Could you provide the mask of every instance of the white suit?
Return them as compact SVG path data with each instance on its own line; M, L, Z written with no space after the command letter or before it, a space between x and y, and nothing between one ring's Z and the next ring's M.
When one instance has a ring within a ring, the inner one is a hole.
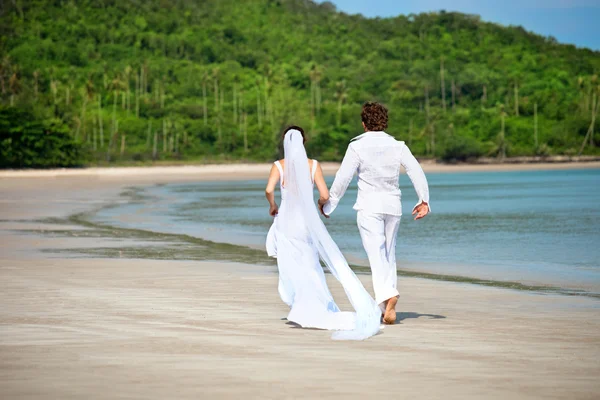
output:
M358 181L358 194L354 209L358 211L357 222L363 245L367 254L372 272L373 285L377 304L380 304L392 297L398 296L397 285L397 275L395 254L396 238L402 213L399 183L400 166L403 166L412 182L419 199L416 207L423 202L429 203L429 192L427 180L421 167L404 142L398 141L383 131L365 133L352 139L330 191L330 199L323 209L327 216L334 211L356 173Z

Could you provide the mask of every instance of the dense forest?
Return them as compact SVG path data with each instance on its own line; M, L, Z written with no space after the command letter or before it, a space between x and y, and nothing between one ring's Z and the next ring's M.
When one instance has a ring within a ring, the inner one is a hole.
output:
M16 0L0 2L0 167L41 167L182 160L200 162L237 160L266 161L278 156L281 130L290 123L304 126L309 136L308 149L311 156L326 160L340 160L351 137L360 133L360 104L371 99L385 103L391 111L388 133L407 142L415 154L450 161L486 156L497 157L561 154L600 154L594 143L594 127L600 101L600 52L557 43L555 39L536 35L518 27L506 27L481 21L478 16L444 12L373 19L338 12L330 2L318 4L308 0Z

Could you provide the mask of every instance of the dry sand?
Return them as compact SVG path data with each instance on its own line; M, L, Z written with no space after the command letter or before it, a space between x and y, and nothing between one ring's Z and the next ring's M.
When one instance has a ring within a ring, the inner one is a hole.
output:
M273 164L216 164L214 165L160 166L150 167L118 167L67 169L37 170L0 170L0 181L13 178L61 178L65 177L104 180L115 180L119 182L149 182L177 180L205 180L266 178ZM583 169L600 169L600 161L578 162L551 162L488 164L442 164L425 160L422 164L424 171L430 173L516 171ZM340 163L325 162L321 164L326 175L334 175L339 168Z
M115 196L126 185L200 178L194 175L157 174L148 175L14 179L0 179L0 399L87 399L242 398L273 399L295 398L526 399L530 398L591 399L600 398L600 302L594 299L529 293L471 285L405 278L400 281L399 324L364 342L333 342L328 331L298 329L281 320L287 312L276 291L277 277L272 267L228 263L84 258L47 253L40 250L124 244L110 239L68 238L23 233L19 230L70 228L26 221L46 216L62 216L92 208ZM329 277L333 293L343 308L348 306L340 286ZM370 277L362 276L364 284L370 289ZM201 179L219 178L212 173Z

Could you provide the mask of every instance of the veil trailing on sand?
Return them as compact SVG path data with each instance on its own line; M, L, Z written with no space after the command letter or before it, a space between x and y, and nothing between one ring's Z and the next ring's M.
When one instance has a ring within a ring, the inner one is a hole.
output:
M333 339L344 340L362 340L374 335L380 330L380 324L381 310L351 269L338 247L329 234L317 211L314 200L314 189L310 177L309 164L301 133L296 130L289 130L284 137L285 165L284 177L283 181L286 193L285 201L286 213L279 216L286 219L278 221L285 231L300 228L297 220L302 219L306 232L306 236L317 250L320 258L332 274L342 285L356 313L355 318L356 323L353 330L336 331L332 336Z

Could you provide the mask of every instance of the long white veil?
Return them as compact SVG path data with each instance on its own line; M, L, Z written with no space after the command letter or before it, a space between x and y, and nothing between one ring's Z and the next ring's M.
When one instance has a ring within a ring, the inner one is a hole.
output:
M285 163L284 180L286 192L285 202L289 221L278 221L284 225L297 223L299 217L303 219L310 238L313 244L318 250L319 256L333 276L341 283L356 313L356 324L354 330L334 332L331 338L341 340L363 340L378 333L380 329L381 310L349 266L345 258L329 234L315 206L313 185L311 181L308 160L301 133L297 130L292 129L286 133L284 140ZM278 218L285 217L281 214Z

